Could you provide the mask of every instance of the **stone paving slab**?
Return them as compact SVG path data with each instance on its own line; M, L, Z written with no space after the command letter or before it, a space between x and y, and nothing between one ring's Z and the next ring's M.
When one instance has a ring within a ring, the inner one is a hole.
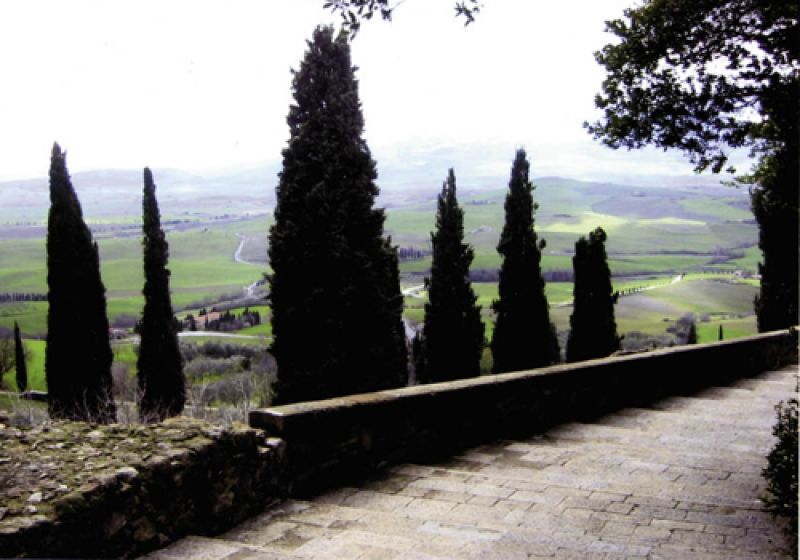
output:
M280 558L400 559L663 558L755 559L785 558L782 523L763 510L759 497L765 488L760 473L773 442L774 404L795 394L797 379L796 365L720 388L708 389L692 397L674 397L657 403L651 408L630 408L608 416L592 424L570 423L524 441L497 442L469 450L437 465L397 465L357 487L339 488L308 501L287 501L215 539L190 537L148 556L152 559L205 558L209 559Z

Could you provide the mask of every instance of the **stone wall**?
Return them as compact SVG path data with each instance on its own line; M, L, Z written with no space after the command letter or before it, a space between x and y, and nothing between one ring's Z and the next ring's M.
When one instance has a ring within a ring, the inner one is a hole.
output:
M0 557L131 557L163 546L176 539L189 534L212 535L227 529L267 506L277 493L283 447L281 440L265 438L263 432L242 426L223 428L187 418L177 418L152 426L123 425L93 426L83 423L57 422L24 430L0 425Z
M0 424L0 557L101 557L134 556L160 547L185 535L215 535L256 513L287 492L298 496L365 476L391 461L438 459L470 444L534 434L558 423L577 420L587 421L622 407L641 406L670 395L688 394L709 386L724 384L781 364L797 350L796 334L774 333L746 338L547 368L278 407L250 413L251 425L268 433L240 426L224 428L181 417L151 426L123 425L95 426L82 423L56 422L24 430Z
M797 353L796 333L778 332L727 341L666 349L645 353L513 373L282 406L250 413L250 424L287 441L287 487L290 493L300 496L359 478L387 463L402 461L423 461L445 456L463 447L500 438L516 438L540 432L555 424L571 421L587 421L623 407L641 406L671 395L690 394L706 387L723 384L774 367Z

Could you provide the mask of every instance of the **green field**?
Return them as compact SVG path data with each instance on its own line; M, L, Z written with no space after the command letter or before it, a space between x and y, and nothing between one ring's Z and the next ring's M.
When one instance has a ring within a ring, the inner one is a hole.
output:
M206 304L224 295L241 296L243 287L260 279L267 269L265 265L242 264L234 261L233 255L240 242L234 230L250 231L255 225L263 227L265 222L262 218L234 224L225 224L217 227L169 233L171 282L173 306L177 309L194 304ZM143 282L141 243L136 237L98 239L101 258L101 273L107 292L107 311L112 325L120 316L139 317L143 303L141 293ZM0 291L46 293L46 260L43 239L0 239ZM47 304L43 302L0 303L0 327L11 328L16 320L26 335L43 335L46 331Z
M729 278L698 275L693 275L675 284L657 284L655 279L651 285L660 286L636 294L620 297L614 309L619 333L636 331L652 335L663 334L667 328L684 315L693 313L698 321L698 335L702 341L708 341L710 331L714 330L714 341L719 323L724 325L726 338L755 334L757 330L753 308L753 299L758 289L750 283L733 281ZM572 307L552 307L551 316L558 329L567 330Z
M646 337L669 339L668 329L687 313L696 316L699 342L717 341L720 325L727 339L756 333L753 299L758 290L758 279L736 279L732 271L756 272L761 255L757 247L757 234L745 193L714 187L636 187L555 179L537 180L534 196L539 205L535 227L540 239L546 241L541 263L544 271L571 271L575 241L599 225L608 233L607 250L615 290L647 289L620 297L615 309L619 334L640 333ZM242 296L244 287L258 280L267 272L267 235L271 221L261 186L244 195L221 191L222 184L213 194L174 205L164 215L183 222L168 228L172 299L178 317ZM142 249L138 231L138 189L129 202L84 200L85 215L96 229L110 324L128 327L140 316L143 300ZM13 225L17 218L5 212L0 215L8 223L0 225L0 293L20 292L46 293L45 208L38 215L28 218L40 225L26 230ZM473 272L492 275L502 263L495 249L503 227L505 188L486 190L460 190L459 195L464 212L465 241L474 248ZM430 251L430 234L435 226L437 185L428 192L391 196L385 226L395 245ZM44 390L44 341L30 339L46 335L47 302L0 302L0 327L10 329L15 321L21 325L30 355L28 365L30 389ZM268 306L259 305L263 324L240 330L235 338L210 332L180 338L182 345L201 345L206 342L266 349L272 336ZM569 327L572 293L571 282L546 282L546 292L551 308L551 318L563 337ZM493 301L497 298L497 282L473 282L489 341L494 327ZM113 342L115 369L135 376L136 356L133 341ZM404 287L421 284L423 275L430 272L431 258L400 262L401 277ZM418 325L424 321L425 293L420 297L406 297L404 318ZM6 386L16 389L12 371L4 379ZM246 262L236 262L234 254L244 238L239 257ZM491 357L484 355L483 367L488 369ZM257 216L243 217L244 212L259 212ZM0 408L14 405L0 400ZM81 191L82 199L92 190Z
M535 180L536 230L546 242L541 265L545 271L571 271L575 240L599 225L608 231L607 251L616 289L627 289L651 283L668 284L677 273L716 269L755 271L760 254L756 246L757 234L745 192L719 187L638 187L550 178ZM168 229L173 304L179 316L222 299L241 296L243 287L261 278L267 270L267 234L271 219L263 188L220 194L222 183L199 198L167 200L165 216L184 221L179 230ZM708 314L708 322L699 323L701 338L721 323L729 322L730 336L753 331L752 304L758 281L737 284L709 283L712 277L696 278L690 275L685 282L621 298L616 310L621 331L663 332L667 323L685 313ZM130 325L142 311L142 283L141 242L137 235L139 186L114 202L91 199L92 189L79 190L87 219L97 228L103 279L107 289L108 312L111 324ZM0 292L47 292L44 228L47 212L43 206L36 221L40 227L25 230L0 224ZM495 271L501 263L496 247L504 219L505 180L497 180L498 189L458 191L465 217L465 240L475 248L472 270ZM396 245L428 250L435 221L437 185L409 194L390 193L391 206L386 210L386 230ZM0 303L0 327L11 328L16 320L27 337L45 335L47 303ZM571 283L547 282L547 293L558 328L568 328L569 307L560 307L571 299ZM496 297L495 283L475 283L489 337L491 333L491 303ZM408 282L415 283L430 270L430 258L400 263L401 275L417 274ZM415 322L422 322L424 300L407 298L406 318ZM265 308L263 324L243 330L240 334L270 337L271 329ZM236 262L233 257L242 236L246 239L240 256L251 264ZM259 216L243 217L244 207Z
M613 287L615 291L644 289L637 293L620 297L614 309L619 333L637 332L653 336L665 335L668 328L684 315L692 314L696 317L699 340L707 342L717 339L717 329L723 324L725 339L755 334L757 330L753 308L753 299L759 288L751 281L738 279L729 274L687 274L677 283L675 275L655 275L614 280ZM546 293L550 306L551 319L559 331L569 330L569 318L572 312L571 302L573 285L567 282L547 282ZM497 298L497 283L472 283L473 289L478 297L477 303L481 305L487 341L491 339L494 317L490 311L492 302ZM417 325L423 323L425 298L414 298L406 297L405 317Z

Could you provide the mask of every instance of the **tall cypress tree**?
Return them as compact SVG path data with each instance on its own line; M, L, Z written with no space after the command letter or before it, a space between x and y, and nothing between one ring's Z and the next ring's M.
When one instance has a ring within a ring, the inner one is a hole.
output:
M696 326L696 321L692 320L689 325L688 330L686 336L686 345L693 345L698 343L698 338Z
M279 181L274 224L270 231L271 293L273 336L272 350L278 365L278 403L318 399L401 386L407 383L407 348L402 320L403 300L400 290L397 251L383 234L384 211L373 207L377 193L375 163L362 136L364 124L348 42L343 35L335 37L332 27L317 27L304 58L292 81L295 103L290 108L287 120L290 130L289 146L283 150L283 165Z
M606 234L603 229L599 227L589 234L589 238L582 237L576 242L573 260L574 274L574 289L573 312L570 318L570 331L567 342L566 356L567 362L573 362L609 356L620 348L620 339L617 334L614 311L617 295L612 292L611 277L605 248Z
M493 308L497 315L491 344L493 360L493 372L498 373L542 367L555 363L559 360L559 347L555 328L549 318L549 305L544 292L545 284L541 274L541 251L545 241L537 242L537 235L534 229L534 213L539 206L533 202L533 186L529 179L529 163L524 150L520 149L516 154L512 167L508 193L505 202L505 223L497 249L503 258L499 280L499 299L494 301Z
M463 211L457 203L455 172L451 169L438 197L438 209L436 221L436 231L431 234L433 253L431 276L426 282L430 299L425 306L425 320L423 328L422 347L424 361L422 382L433 382L478 376L480 372L480 362L484 344L484 325L481 320L480 307L476 305L477 297L472 289L469 277L469 267L473 259L473 249L463 242Z
M15 356L16 383L19 392L24 392L27 388L27 368L25 351L21 336L19 326L15 320L14 326Z
M112 394L111 366L113 357L110 344L104 285L101 281L98 247L83 219L82 210L67 170L65 155L55 143L51 155L50 180L50 206L47 237L48 325L45 365L50 417L101 422L114 422L116 410Z
M798 256L798 201L800 177L799 138L797 115L798 104L797 99L800 84L796 84L794 91L782 105L770 109L772 113L794 112L794 119L789 115L783 115L782 121L789 130L786 145L774 148L773 153L763 158L753 178L758 183L751 191L752 209L759 226L759 246L763 254L763 262L759 262L758 269L761 277L760 290L754 301L759 333L792 327L798 323L798 271L800 267Z
M186 400L185 381L183 370L183 360L179 347L176 322L173 313L169 288L170 272L167 268L169 249L160 220L160 214L156 197L156 188L150 168L144 168L143 210L143 242L145 283L143 293L145 300L140 326L140 345L137 363L139 394L139 416L146 421L159 421L166 417L179 414L183 409Z

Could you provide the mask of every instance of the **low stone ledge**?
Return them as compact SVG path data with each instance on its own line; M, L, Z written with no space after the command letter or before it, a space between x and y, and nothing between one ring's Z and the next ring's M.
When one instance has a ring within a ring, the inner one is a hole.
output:
M266 438L264 433L241 425L225 428L186 418L175 418L156 425L115 425L99 426L70 422L58 422L26 429L0 426L0 557L130 557L152 550L188 534L215 535L263 509L278 494L284 445L278 438Z
M796 357L797 341L795 333L776 332L727 341L664 349L646 353L555 366L547 368L288 405L250 412L249 423L287 441L286 472L292 474L285 485L291 494L303 496L333 485L345 484L389 463L401 461L424 461L446 456L461 448L500 438L522 437L540 432L558 423L590 420L624 407L641 406L672 395L690 394L707 387L724 384L778 366L790 356Z

